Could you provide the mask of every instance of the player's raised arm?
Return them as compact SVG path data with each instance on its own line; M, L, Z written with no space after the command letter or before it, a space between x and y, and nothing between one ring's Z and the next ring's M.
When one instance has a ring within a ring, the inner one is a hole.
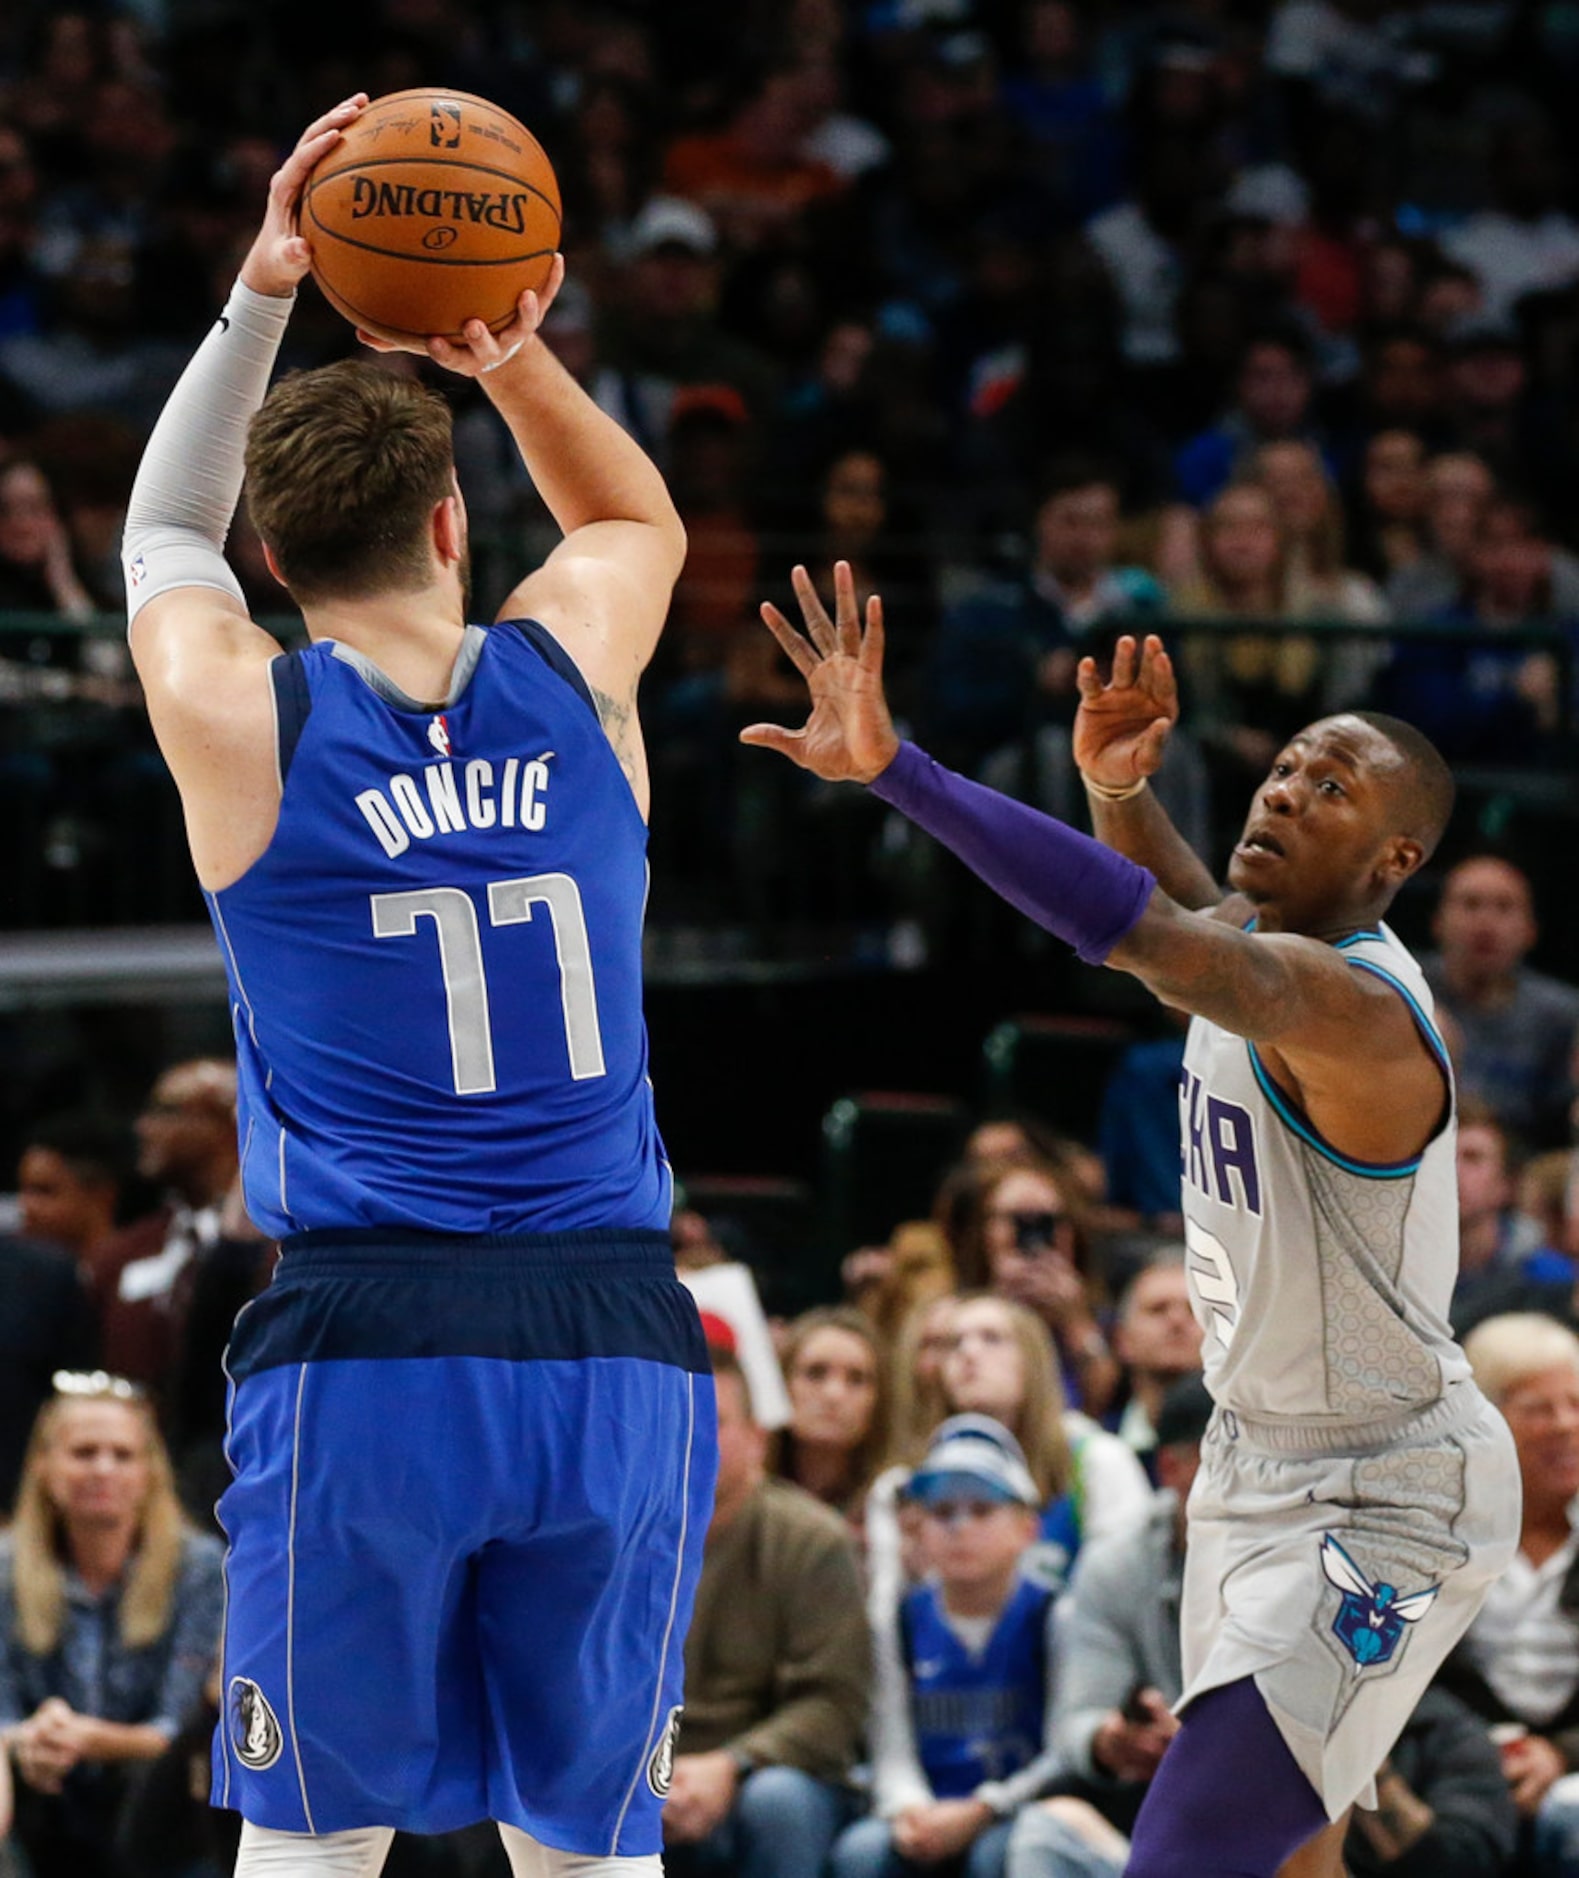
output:
M314 165L367 103L359 93L310 125L272 181L264 220L224 311L178 382L148 442L129 501L123 541L131 647L158 740L181 792L199 876L209 886L259 849L259 825L273 814L278 795L267 666L280 647L248 618L244 597L222 552L241 489L247 428L263 399L309 252L295 229L300 192Z
M1440 1119L1442 1076L1401 997L1371 974L1353 969L1330 941L1375 923L1400 883L1426 858L1434 832L1382 834L1393 784L1380 740L1360 719L1330 719L1339 732L1280 758L1256 802L1235 858L1241 887L1265 930L1254 934L1173 900L1147 868L1046 815L949 771L895 734L881 685L881 605L871 602L863 632L849 566L836 568L836 617L830 620L804 567L793 572L805 634L769 605L762 617L808 683L814 708L804 728L752 725L741 741L777 750L824 779L860 781L945 844L1003 898L1070 945L1085 962L1130 971L1164 1001L1269 1048L1298 1097L1336 1111L1321 1121L1345 1151L1379 1162L1416 1152ZM1309 882L1277 865L1308 849ZM1313 799L1325 821L1319 846L1307 831ZM1330 858L1340 849L1349 872L1339 876Z
M1104 683L1091 656L1082 658L1076 671L1080 698L1073 734L1073 755L1085 786L1097 839L1149 869L1174 901L1201 911L1223 902L1224 892L1180 835L1148 783L1162 763L1166 741L1178 716L1178 694L1171 660L1157 635L1147 635L1140 643L1126 634L1115 645L1110 676Z

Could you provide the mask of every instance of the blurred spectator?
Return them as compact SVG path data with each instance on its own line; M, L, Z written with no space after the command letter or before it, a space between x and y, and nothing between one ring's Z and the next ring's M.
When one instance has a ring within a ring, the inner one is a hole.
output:
M0 337L36 330L39 318L38 281L30 264L38 180L29 145L18 126L0 121ZM0 408L0 433L9 427Z
M1174 1035L1137 1042L1127 1046L1110 1075L1103 1092L1098 1125L1098 1146L1108 1179L1107 1196L1109 1205L1137 1216L1143 1224L1165 1233L1182 1231L1179 1149L1178 1096L1184 1049L1183 1023Z
M719 1465L715 1502L686 1650L686 1706L674 1754L672 1784L664 1810L665 1870L679 1878L740 1870L760 1878L819 1878L830 1846L854 1808L846 1783L854 1763L869 1690L869 1642L854 1548L842 1520L799 1489L766 1477L767 1435L754 1423L743 1373L731 1356L714 1350L719 1419Z
M1271 17L1264 53L1267 69L1289 89L1297 125L1303 125L1321 112L1336 109L1356 114L1379 126L1391 120L1400 100L1414 87L1435 76L1435 63L1413 43L1414 15L1359 0L1283 0Z
M1247 345L1237 374L1234 406L1214 425L1185 444L1174 460L1175 493L1180 499L1199 507L1208 504L1249 466L1253 453L1265 443L1312 438L1311 421L1314 375L1307 347L1293 336L1271 333L1253 337Z
M1355 512L1353 561L1358 570L1389 589L1396 576L1419 565L1428 551L1425 524L1427 494L1425 444L1415 431L1390 429L1375 433L1365 447Z
M1068 0L1032 0L1020 14L1020 60L1002 85L1003 104L1031 139L1040 172L1075 216L1083 220L1108 207L1120 192L1122 135L1111 101L1090 59L1081 11Z
M1458 1068L1463 1090L1486 1101L1504 1126L1535 1147L1564 1139L1571 1091L1572 1060L1579 1033L1579 989L1533 969L1526 961L1539 936L1530 881L1521 869L1498 855L1477 855L1461 860L1445 877L1432 928L1437 949L1421 958L1437 1007L1451 1019L1462 1039Z
M1207 179L1198 142L1180 134L1154 137L1136 158L1133 195L1098 214L1086 227L1086 239L1105 267L1121 303L1123 317L1121 341L1125 362L1136 368L1167 366L1180 350L1174 316L1184 269L1185 244L1199 218Z
M1527 121L1506 125L1499 131L1492 149L1489 174L1494 207L1473 214L1443 239L1447 254L1474 272L1487 313L1507 318L1526 294L1569 285L1579 278L1579 224L1562 209L1567 181L1557 140L1545 124Z
M1574 1267L1554 1244L1545 1243L1539 1224L1515 1206L1517 1168L1508 1132L1488 1103L1467 1095L1459 1102L1456 1155L1459 1226L1459 1262L1450 1315L1459 1334L1488 1316L1519 1307L1502 1299L1523 1297L1531 1286L1571 1290L1576 1275Z
M850 1518L858 1517L867 1492L889 1448L884 1354L870 1322L854 1309L836 1306L815 1308L791 1323L779 1353L791 1406L791 1421L778 1437L774 1472Z
M0 609L53 613L77 621L91 616L96 609L91 595L74 566L69 536L42 471L30 461L14 460L0 468Z
M171 1067L158 1078L137 1121L138 1173L164 1194L160 1209L126 1227L96 1249L90 1274L103 1317L105 1357L118 1374L160 1391L168 1386L180 1348L198 1263L222 1240L222 1204L238 1177L234 1064L214 1059L197 1059Z
M1155 1484L1160 1437L1157 1432L1158 1415L1174 1387L1200 1373L1203 1332L1193 1313L1182 1245L1154 1254L1126 1286L1116 1311L1113 1344L1124 1374L1122 1408L1110 1413L1109 1423L1146 1467Z
M677 391L685 386L722 385L738 393L752 417L759 420L772 406L777 381L772 367L757 351L722 331L716 318L719 273L717 228L698 205L672 196L654 196L642 207L631 225L626 243L626 264L618 298L604 313L597 346L601 363L591 380L595 399L668 468L670 428Z
M1289 549L1288 606L1292 614L1332 621L1378 624L1388 618L1386 603L1371 579L1347 565L1343 519L1337 489L1327 472L1319 451L1306 441L1292 440L1261 445L1251 462L1251 476L1270 493ZM1334 708L1353 700L1354 696L1331 699Z
M1442 1672L1442 1683L1462 1696L1495 1732L1508 1789L1522 1819L1530 1823L1534 1871L1542 1878L1562 1878L1579 1860L1579 1652L1574 1586L1579 1552L1579 1337L1539 1314L1511 1314L1486 1320L1466 1340L1465 1350L1478 1385L1507 1421L1514 1438L1523 1490L1523 1514L1519 1553L1492 1586L1479 1613Z
M1520 332L1510 320L1477 314L1451 327L1448 332L1445 413L1448 432L1457 448L1481 456L1505 487L1530 490L1543 506L1555 512L1568 500L1573 470L1572 448L1550 400L1534 387Z
M1096 460L1071 456L1056 460L1048 469L1033 522L1030 567L1016 580L977 581L945 610L932 660L927 718L935 734L966 760L1020 737L1040 716L1073 716L1075 665L1089 642L1102 647L1110 631L1144 623L1163 609L1163 590L1145 569L1117 564L1120 497L1116 479Z
M10 1506L21 1474L25 1450L38 1411L49 1396L55 1371L92 1369L99 1359L100 1337L98 1321L80 1270L66 1252L53 1246L0 1236L0 1505Z
M1320 713L1322 664L1319 646L1309 634L1275 631L1276 624L1291 617L1290 549L1270 493L1258 484L1232 484L1210 504L1203 519L1199 581L1175 593L1172 610L1181 618L1227 619L1237 615L1267 630L1228 635L1216 633L1186 641L1180 664L1194 694L1193 719L1217 771L1225 799L1239 799L1247 782L1259 781L1277 750L1290 735Z
M1495 493L1495 483L1487 464L1470 452L1451 452L1432 457L1426 466L1424 500L1425 554L1396 568L1389 581L1386 595L1395 617L1402 619L1425 619L1454 602L1471 576L1482 515Z
M913 1306L894 1340L890 1362L891 1435L890 1459L897 1464L897 1472L906 1477L945 1414L942 1366L952 1342L952 1321L958 1298L952 1291Z
M969 1878L999 1878L1013 1812L1055 1778L1061 1765L1050 1743L1053 1592L1028 1569L1038 1529L1038 1491L1012 1434L987 1416L960 1415L941 1424L905 1492L918 1511L923 1582L907 1593L877 1634L872 1736L872 1818L847 1827L833 1851L833 1878L894 1878L937 1867L961 1871Z
M830 165L806 155L804 147L827 110L824 89L815 68L787 64L767 70L742 98L725 130L682 135L670 147L662 170L665 190L703 206L730 245L744 252L784 239L790 225L812 204L838 192L844 180Z
M26 1236L65 1251L85 1272L93 1269L99 1250L118 1225L123 1194L132 1181L133 1139L124 1122L87 1110L44 1118L27 1129L18 1166L18 1193L21 1229Z
M116 1821L131 1765L161 1756L195 1706L218 1649L223 1595L221 1547L186 1528L174 1494L168 1458L147 1403L125 1382L102 1374L63 1374L35 1427L9 1533L0 1544L0 1724L20 1778L17 1831L36 1878L117 1878L126 1868L115 1847Z
M1073 1396L1089 1414L1102 1415L1118 1381L1118 1371L1101 1328L1099 1313L1104 1300L1092 1271L1083 1195L1070 1172L1042 1159L1026 1158L989 1167L967 1191L968 1203L960 1217L952 1248L956 1279L964 1289L987 1288L1032 1310L1048 1328Z

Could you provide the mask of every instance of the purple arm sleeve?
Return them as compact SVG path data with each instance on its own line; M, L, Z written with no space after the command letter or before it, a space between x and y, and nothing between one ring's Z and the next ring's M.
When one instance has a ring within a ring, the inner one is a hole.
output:
M1071 945L1083 962L1099 965L1140 920L1156 884L1151 872L1058 821L944 768L907 741L891 764L871 784L872 792L947 846L993 890L1028 917Z

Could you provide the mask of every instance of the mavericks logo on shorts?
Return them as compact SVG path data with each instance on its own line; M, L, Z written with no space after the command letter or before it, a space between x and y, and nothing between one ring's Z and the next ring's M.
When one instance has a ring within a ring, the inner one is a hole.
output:
M1404 1596L1387 1582L1372 1583L1330 1532L1321 1541L1321 1564L1328 1581L1343 1594L1332 1629L1353 1659L1357 1676L1364 1668L1389 1662L1405 1636L1405 1627L1423 1618L1441 1589L1434 1584Z
M659 1741L649 1761L647 1769L647 1782L654 1795L661 1800L667 1799L671 1789L676 1746L683 1709L678 1706L671 1710Z
M231 1743L237 1758L243 1766L256 1771L266 1770L278 1760L283 1746L282 1730L271 1706L257 1683L242 1677L233 1677L230 1684L228 1721Z

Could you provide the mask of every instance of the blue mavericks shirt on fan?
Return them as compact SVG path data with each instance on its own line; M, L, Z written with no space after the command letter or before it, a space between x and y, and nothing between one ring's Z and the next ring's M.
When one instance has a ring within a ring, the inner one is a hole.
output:
M328 641L281 658L272 666L285 792L271 845L238 882L208 897L229 977L238 1048L243 1182L250 1217L274 1237L320 1228L387 1227L459 1234L668 1227L673 1186L653 1115L640 980L647 830L579 674L543 628L526 622L467 631L450 698L439 710L405 698L363 659Z
M925 1583L906 1596L900 1614L918 1756L935 1798L967 1798L983 1783L1007 1779L1031 1762L1042 1749L1046 1703L1046 1632L1052 1593L1029 1579L1021 1579L979 1654L970 1650L948 1622L937 1586Z

